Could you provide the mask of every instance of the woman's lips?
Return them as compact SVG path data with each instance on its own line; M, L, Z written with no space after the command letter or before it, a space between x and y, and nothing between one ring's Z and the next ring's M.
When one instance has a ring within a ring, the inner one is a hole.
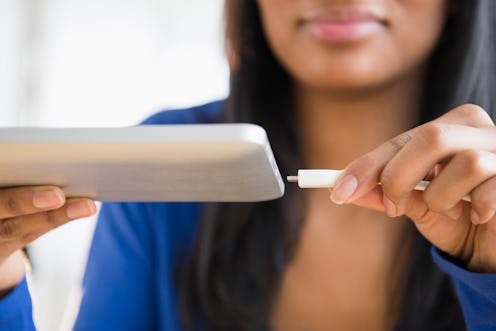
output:
M314 36L323 41L331 43L349 43L358 41L367 37L384 29L386 23L381 19L370 12L361 10L336 10L318 14L303 21L303 26Z

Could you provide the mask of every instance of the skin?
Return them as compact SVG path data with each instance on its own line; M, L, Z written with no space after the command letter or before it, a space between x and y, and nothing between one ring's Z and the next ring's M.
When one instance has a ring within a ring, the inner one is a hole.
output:
M24 262L23 255L20 250L38 237L51 230L70 221L80 218L94 215L96 211L95 203L88 199L66 199L64 193L60 188L48 186L29 187L6 189L0 190L0 276L0 298L8 294L11 289L22 280L24 273Z
M308 0L258 0L265 30L274 52L293 78L301 133L307 167L337 168L346 167L346 174L332 193L333 205L321 191L310 191L301 239L293 260L285 272L279 293L273 305L271 323L275 330L387 330L394 324L396 316L388 311L388 283L396 280L389 272L400 235L407 223L401 215L407 215L426 238L444 251L465 261L471 270L483 272L496 272L494 211L496 207L496 172L493 168L496 136L494 124L477 106L463 105L431 123L415 128L425 63L439 36L447 10L445 1L437 0L328 1ZM0 191L0 287L4 294L21 279L24 271L19 249L45 232L78 217L89 216L96 211L91 200L66 200L58 187L41 188L53 193L51 203L40 208L35 206L34 192L40 188L20 188ZM350 6L377 6L387 23L381 32L356 42L336 45L322 42L301 28L302 20L309 11ZM412 192L413 184L426 176L431 177L433 183L425 193ZM472 204L460 203L461 196L471 192ZM392 216L401 221L390 222Z
M468 269L477 272L496 272L496 128L486 112L475 105L461 105L435 120L417 127L426 62L439 39L449 9L447 0L374 0L354 1L282 0L258 0L264 30L273 52L292 77L306 168L347 169L331 193L332 205L323 191L309 190L301 238L292 261L284 272L281 287L272 307L271 326L276 330L385 330L393 328L398 316L388 309L391 304L388 290L397 279L402 261L395 260L401 234L412 223L435 246L466 263ZM377 14L382 24L381 28L362 38L346 42L329 42L309 32L308 22L315 13L342 12L351 9L370 10ZM424 178L432 182L425 192L413 191L414 185ZM465 194L471 194L472 204L460 201Z

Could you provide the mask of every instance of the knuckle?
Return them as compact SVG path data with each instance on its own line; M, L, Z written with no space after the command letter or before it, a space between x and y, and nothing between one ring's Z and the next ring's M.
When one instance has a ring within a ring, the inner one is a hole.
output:
M406 132L389 140L388 143L390 144L394 151L398 151L402 149L412 138L412 136L410 133Z
M18 200L15 196L11 194L6 199L5 203L5 207L8 213L15 215L19 215L22 214L22 209Z
M481 107L477 105L468 103L464 104L457 108L458 113L462 116L466 118L471 120L476 123L492 123L492 121L488 113Z
M444 149L449 146L450 140L450 131L448 126L440 123L431 122L423 126L419 133L420 136L424 141L427 147L437 150Z
M14 220L12 219L3 219L1 220L0 221L0 238L10 238L14 237L17 231L17 226Z
M49 225L50 228L54 228L60 225L61 223L58 219L55 213L50 211L46 212L44 212L41 214L45 223Z
M485 211L492 210L496 209L496 202L492 200L482 196L473 199L473 203L472 203L474 208L479 211Z
M475 150L466 150L461 152L456 155L456 162L459 162L465 175L472 178L476 177L484 176L487 172L484 156L482 152Z
M478 210L485 210L496 209L496 179L494 180L490 180L486 182L482 185L473 190L471 194L472 201L472 205Z

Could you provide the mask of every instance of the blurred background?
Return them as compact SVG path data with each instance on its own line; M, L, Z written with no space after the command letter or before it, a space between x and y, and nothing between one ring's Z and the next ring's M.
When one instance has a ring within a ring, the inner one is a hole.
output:
M190 106L226 97L228 88L228 70L222 47L222 0L0 0L0 126L90 127L132 126L158 110ZM41 238L29 247L33 265L32 287L35 321L39 331L70 330L78 305L81 278L95 222L92 217L69 224Z

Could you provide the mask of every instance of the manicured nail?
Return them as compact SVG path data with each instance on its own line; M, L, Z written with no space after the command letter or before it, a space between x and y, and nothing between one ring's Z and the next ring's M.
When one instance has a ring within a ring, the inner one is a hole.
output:
M64 197L60 191L51 189L53 190L48 190L36 191L33 195L33 204L36 208L43 209L48 209L58 207L64 204Z
M385 208L386 214L390 217L396 217L397 215L397 209L394 203L385 195L383 197L383 203Z
M75 219L79 218L88 217L92 215L96 212L96 207L94 202L89 200L78 200L80 201L76 201L70 202L68 206L66 211L67 215L70 219Z
M358 185L358 182L356 177L352 175L346 175L342 180L337 183L333 190L331 195L331 199L334 203L338 204L342 204L346 202L353 194L355 192Z

